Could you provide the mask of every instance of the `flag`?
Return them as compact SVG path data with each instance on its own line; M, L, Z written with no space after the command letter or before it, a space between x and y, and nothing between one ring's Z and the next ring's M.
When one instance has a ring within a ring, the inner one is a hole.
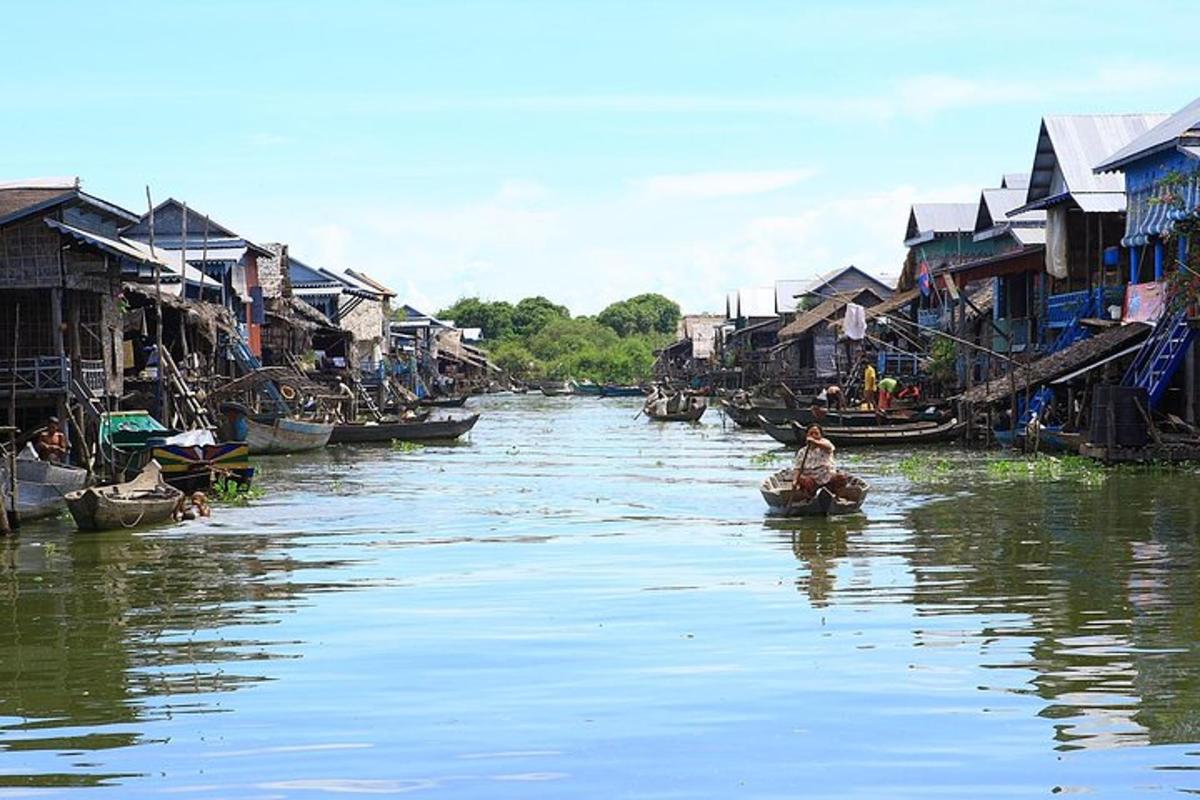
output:
M921 260L918 268L917 281L921 294L927 297L931 295L933 287L933 278L927 261L922 250L921 255Z

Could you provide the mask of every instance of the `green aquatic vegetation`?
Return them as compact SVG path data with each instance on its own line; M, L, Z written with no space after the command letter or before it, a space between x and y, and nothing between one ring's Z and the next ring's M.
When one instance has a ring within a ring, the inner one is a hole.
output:
M994 479L1015 480L1024 479L1046 481L1056 481L1067 480L1093 484L1103 482L1110 471L1092 459L1074 455L1058 456L1042 455L1028 458L1017 457L996 459L988 462L987 467L989 475Z
M213 482L211 493L214 502L234 506L247 506L252 500L256 500L265 496L265 492L258 484L244 485L232 479L219 479Z
M398 452L407 453L417 452L423 449L424 445L420 443L396 439L391 440L391 449Z
M951 460L943 456L927 453L917 453L899 460L893 467L885 468L884 473L899 474L913 482L931 482L945 480L956 473L956 466Z
M774 451L766 451L762 453L750 456L750 462L756 466L771 466L782 460L786 460L787 455Z

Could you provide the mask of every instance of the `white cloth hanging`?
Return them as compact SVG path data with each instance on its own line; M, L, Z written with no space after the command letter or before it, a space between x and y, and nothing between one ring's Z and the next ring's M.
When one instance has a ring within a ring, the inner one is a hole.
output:
M866 334L866 319L864 307L855 303L847 303L843 329L847 338L857 341L864 339Z

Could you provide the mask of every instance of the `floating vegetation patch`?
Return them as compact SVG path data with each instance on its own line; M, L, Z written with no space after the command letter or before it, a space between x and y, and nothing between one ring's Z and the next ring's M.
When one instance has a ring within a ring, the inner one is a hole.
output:
M1023 479L1045 481L1057 481L1068 480L1091 484L1103 483L1110 471L1092 459L1076 455L1054 456L1042 455L1028 458L1018 457L995 459L987 463L988 474L994 479L1013 480Z
M424 446L421 443L396 439L391 440L391 450L404 453L410 453L422 450Z
M883 473L888 474L899 474L914 482L939 482L947 480L961 471L961 466L942 455L931 453L917 453L901 459L896 464L884 468Z
M227 479L220 479L213 482L212 489L212 498L214 502L236 506L246 506L253 500L259 499L265 495L265 491L257 484L244 485L235 480Z
M781 461L787 460L789 454L776 451L768 451L750 456L750 463L756 466L771 466L776 464Z

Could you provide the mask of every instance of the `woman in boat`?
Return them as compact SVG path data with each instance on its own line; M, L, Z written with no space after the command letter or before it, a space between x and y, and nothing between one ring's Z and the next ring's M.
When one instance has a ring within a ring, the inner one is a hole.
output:
M805 444L796 454L793 484L794 490L804 497L812 497L820 487L826 487L836 495L844 488L847 479L846 475L837 471L834 459L835 445L824 437L820 426L812 425L807 429Z

